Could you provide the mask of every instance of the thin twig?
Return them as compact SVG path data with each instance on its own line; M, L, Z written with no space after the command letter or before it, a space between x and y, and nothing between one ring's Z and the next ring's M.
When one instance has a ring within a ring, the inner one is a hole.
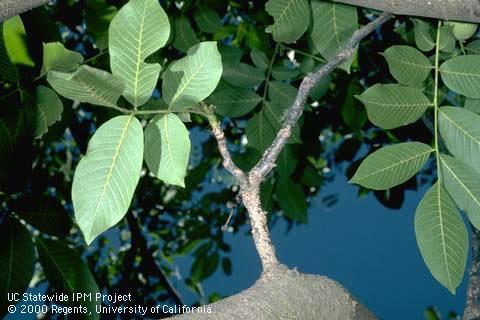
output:
M336 56L329 61L315 73L305 77L302 82L293 104L288 111L283 124L269 148L267 148L259 162L254 166L249 175L249 181L253 180L259 184L263 179L272 169L280 153L290 136L293 128L303 112L303 107L306 102L310 92L316 85L340 65L348 60L355 52L357 46L361 40L393 16L388 13L384 13L375 20L355 32L343 50Z

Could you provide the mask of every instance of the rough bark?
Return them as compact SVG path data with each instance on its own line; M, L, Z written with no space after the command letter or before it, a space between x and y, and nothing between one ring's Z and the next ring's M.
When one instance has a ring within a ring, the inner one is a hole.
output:
M0 0L0 22L4 21L10 17L17 15L45 4L49 2L49 0Z
M473 22L480 23L480 1L476 0L332 0L336 2L354 5L374 9L399 15L405 15L426 17L442 19L443 20L449 20Z
M480 320L480 232L476 228L472 226L472 264L470 269L469 276L467 292L467 298L463 318L463 320Z
M266 320L291 319L314 320L371 320L376 319L365 307L354 299L347 290L334 281L323 276L302 274L294 270L289 270L282 266L278 266L276 271L262 277L249 289L211 305L211 313L192 313L180 315L174 319L203 320L233 320L237 319L248 320Z

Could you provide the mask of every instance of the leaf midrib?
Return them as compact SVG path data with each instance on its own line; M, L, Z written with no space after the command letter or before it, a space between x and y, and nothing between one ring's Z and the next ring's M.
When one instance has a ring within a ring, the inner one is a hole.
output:
M107 174L105 182L103 186L102 191L96 205L92 221L96 221L96 218L98 214L98 210L102 202L106 192L107 186L109 184L115 165L116 161L117 161L120 149L127 134L127 131L134 116L133 115L129 117L123 130L112 160L112 163ZM89 231L89 239L90 239L93 229L93 223Z
M447 274L448 280L450 287L450 288L454 288L451 277L451 274L449 266L447 253L446 250L446 239L445 241L446 236L444 231L443 220L443 214L442 209L443 211L441 200L441 185L438 181L437 184L437 202L439 215L440 227L441 232L440 232L442 240L441 243L443 251L443 255Z

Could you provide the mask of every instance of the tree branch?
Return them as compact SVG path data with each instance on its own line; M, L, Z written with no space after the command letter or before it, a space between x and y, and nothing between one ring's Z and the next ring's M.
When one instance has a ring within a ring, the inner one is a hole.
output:
M480 23L480 2L477 0L388 0L332 0L335 2L364 7L392 13L392 14L416 16L435 18L445 20L452 20Z
M463 320L476 320L480 319L480 231L472 226L472 264L470 269L469 276L467 291L467 298L465 307L464 311Z
M281 151L287 142L295 125L303 112L303 108L311 91L318 83L332 72L337 67L348 60L355 52L356 48L361 40L393 16L388 13L383 13L380 17L355 32L345 48L336 56L329 61L323 67L313 74L308 76L303 79L296 97L293 104L288 111L283 124L269 148L264 153L260 160L249 173L249 180L259 184L265 177L272 170Z
M49 0L0 0L0 22L1 22L13 16L19 15L24 12L35 8L45 4L49 2Z

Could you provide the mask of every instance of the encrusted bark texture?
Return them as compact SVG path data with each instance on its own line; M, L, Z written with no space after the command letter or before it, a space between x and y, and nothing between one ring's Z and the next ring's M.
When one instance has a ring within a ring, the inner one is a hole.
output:
M11 17L45 4L49 2L49 0L0 0L0 22L5 20Z
M344 288L336 282L326 277L316 275L302 274L294 270L289 270L279 265L277 272L272 272L262 277L250 288L240 293L210 305L212 313L195 313L179 315L173 318L179 320L233 320L237 319L248 320L277 320L281 319L288 320L292 319L311 320L370 320L377 319Z
M374 9L399 15L421 16L423 17L438 18L444 20L451 20L473 22L480 23L480 0L332 0L335 2L349 4Z

